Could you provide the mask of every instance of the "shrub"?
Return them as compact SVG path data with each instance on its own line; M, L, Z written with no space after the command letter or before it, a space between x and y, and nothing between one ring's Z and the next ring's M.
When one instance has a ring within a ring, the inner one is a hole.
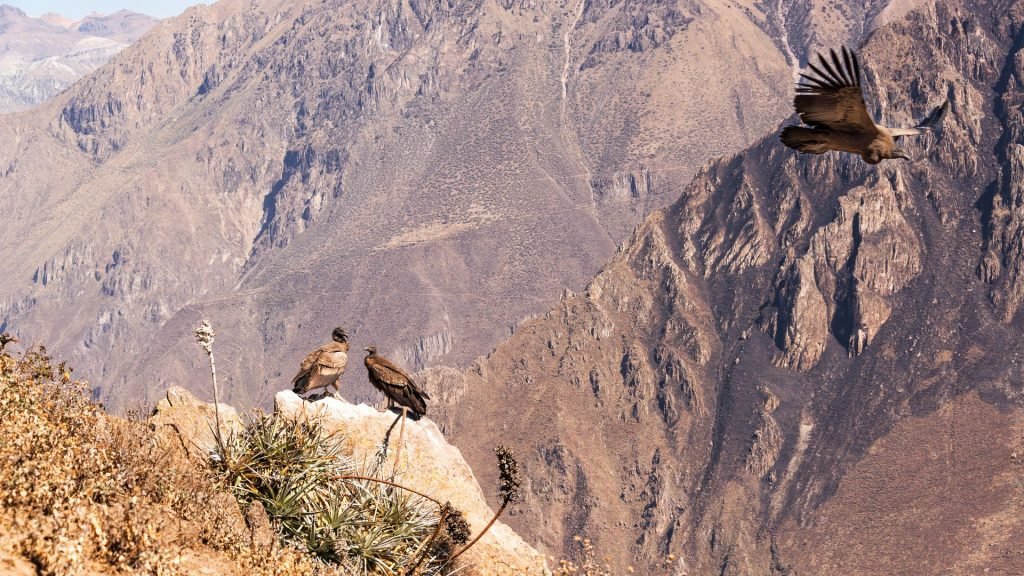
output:
M343 438L326 432L319 421L293 421L278 415L257 415L241 434L218 439L218 453L211 466L189 460L179 441L153 431L145 421L110 417L91 399L87 383L73 379L65 364L55 366L42 346L17 355L7 349L14 340L5 334L0 335L0 507L0 553L12 553L31 561L39 574L60 576L104 571L167 576L190 574L211 563L248 576L284 576L341 574L427 576L457 573L450 561L470 547L470 529L461 512L426 495L393 483L394 474L384 470L386 445L369 465L358 467L345 454ZM500 511L517 496L519 479L514 458L505 449L499 450L503 504ZM241 512L258 502L274 525L269 541L248 528Z

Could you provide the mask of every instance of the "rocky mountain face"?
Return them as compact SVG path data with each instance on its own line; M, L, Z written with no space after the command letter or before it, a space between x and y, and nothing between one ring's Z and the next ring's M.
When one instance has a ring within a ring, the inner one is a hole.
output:
M623 574L629 564L646 574L671 557L673 574L1012 574L1024 563L1024 399L1021 249L1024 154L1024 7L1018 2L937 2L874 11L886 21L871 28L860 51L868 107L883 125L909 125L947 98L951 107L942 132L904 142L916 160L868 165L849 155L798 156L770 134L743 152L705 165L670 208L651 214L580 294L568 292L547 314L522 324L515 334L465 372L432 368L425 376L446 405L438 414L475 469L488 460L487 448L499 440L526 452L527 500L508 517L512 527L547 550L571 549L574 535L587 535Z
M98 385L97 395L121 405L202 376L201 358L182 353L200 316L217 326L222 373L228 377L228 400L238 404L266 403L287 383L305 352L325 341L336 324L348 329L356 349L372 344L410 368L468 362L497 344L523 318L544 311L564 287L581 289L645 215L676 200L693 173L712 156L741 149L777 125L788 113L794 57L785 34L780 5L702 0L671 2L581 2L464 0L449 2L224 0L165 22L59 97L24 115L0 118L0 197L6 222L0 233L0 326L27 339L45 341ZM342 378L354 399L373 394L358 368ZM816 10L811 0L803 0L791 5Z
M67 88L81 77L102 65L114 55L148 31L157 21L149 16L124 10L110 15L92 15L78 21L67 20L53 13L39 18L31 18L18 8L0 4L0 113L27 109Z
M772 2L644 2L225 0L162 24L72 88L32 111L0 117L0 329L46 343L97 384L96 394L122 407L175 383L201 382L206 368L189 339L201 316L217 327L217 360L228 400L241 406L270 401L309 349L326 341L333 325L347 327L356 350L371 343L410 368L467 362L509 337L470 369L429 368L432 410L493 494L493 445L516 446L528 477L527 500L506 518L515 531L555 554L586 534L617 566L644 569L670 558L677 573L757 574L1008 573L1020 565L1024 381L1019 370L1021 191L1022 20L1020 4L1008 1ZM869 166L846 156L797 157L769 135L789 115L793 73L816 48L841 44L860 48L870 109L882 123L908 125L947 97L952 105L943 133L908 142L916 161ZM370 396L356 358L342 381L347 397Z

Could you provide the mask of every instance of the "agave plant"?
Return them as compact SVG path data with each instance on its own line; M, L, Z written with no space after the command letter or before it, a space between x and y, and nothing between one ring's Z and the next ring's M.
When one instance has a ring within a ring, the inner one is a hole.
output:
M256 416L242 433L228 439L215 462L238 500L245 505L259 500L285 538L300 544L325 562L336 564L347 574L376 575L420 574L425 575L442 574L441 566L447 557L427 545L440 525L439 506L422 495L374 478L380 471L378 462L361 471L344 452L344 437L327 432L319 419L294 420L275 414Z

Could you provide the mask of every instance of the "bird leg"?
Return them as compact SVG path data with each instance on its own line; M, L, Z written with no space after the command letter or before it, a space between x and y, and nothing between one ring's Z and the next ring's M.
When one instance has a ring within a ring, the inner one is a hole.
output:
M401 415L398 415L393 422L389 427L385 433L382 448L385 459L390 443L390 436L394 428L398 423L401 418Z
M404 428L408 407L403 406L401 410L401 424L399 433L398 444L396 450L396 465L400 465L400 455L402 447L402 442L404 434Z
M342 398L340 394L340 386L336 381L332 386L334 390L332 394L333 397L339 400L343 399Z

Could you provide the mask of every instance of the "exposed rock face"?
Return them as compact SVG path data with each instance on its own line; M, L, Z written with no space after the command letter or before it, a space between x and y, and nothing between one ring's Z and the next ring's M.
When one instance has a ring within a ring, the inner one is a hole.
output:
M208 458L215 450L214 424L219 417L222 437L226 437L243 429L243 423L234 407L222 403L217 406L219 414L215 411L214 404L200 401L186 389L173 385L166 393L166 397L158 402L148 422L161 433L168 434L173 431L181 441L181 445L186 452L202 461Z
M530 483L525 502L508 521L518 531L552 549L571 548L572 536L585 533L622 573L630 563L644 572L674 553L676 572L696 574L972 574L983 567L1012 574L1024 536L1020 453L1024 400L1018 268L1022 265L1015 217L1021 167L1020 90L1024 13L1021 3L938 2L877 11L872 34L861 51L868 103L885 124L909 125L947 97L952 105L942 133L907 142L915 161L871 166L845 155L798 156L770 136L741 154L705 166L672 207L649 217L581 294L567 296L547 314L521 324L514 335L466 372L446 426L478 470L497 440L519 448ZM482 472L481 482L493 487L495 475Z
M89 16L77 22L63 19L53 13L40 18L31 18L17 8L4 5L0 7L0 80L0 113L27 109L67 88L79 78L101 66L115 54L133 42L156 24L156 20L144 15L123 10L108 16Z
M813 368L825 350L827 339L834 338L845 343L850 355L860 355L891 315L890 298L901 290L920 273L923 248L914 230L903 217L903 209L913 209L899 172L895 172L896 187L887 179L879 178L873 185L854 188L839 199L836 216L830 223L820 228L810 237L810 248L798 257L795 248L788 249L777 283L777 298L772 315L766 323L766 328L783 350L777 361L779 365L805 371Z
M982 279L994 285L992 296L1005 321L1010 322L1016 315L1024 299L1024 275L1021 268L1024 263L1024 248L1020 239L1024 236L1024 119L1020 113L1024 97L1024 47L1018 47L1001 72L1001 81L1005 83L1005 89L995 105L1005 136L997 147L996 152L1001 161L1001 169L986 196L991 205L985 206L987 214L982 215L986 230L987 251L978 271ZM972 34L970 30L964 29L963 34ZM991 48L983 45L979 49Z
M344 325L359 346L373 344L411 368L469 362L508 334L521 319L543 311L564 287L579 291L645 216L673 201L709 155L735 152L770 130L790 112L792 54L777 22L781 8L766 2L749 7L719 0L672 2L453 2L225 0L162 23L104 67L46 105L23 116L0 119L0 197L7 224L0 229L0 325L29 339L45 340L91 380L105 384L97 393L114 406L138 396L155 397L172 382L199 381L204 371L199 361L182 363L193 326L205 315L217 327L221 366L233 404L268 403L305 352L322 343L335 325ZM778 226L765 211L745 211L739 238L703 238L701 274L763 266ZM342 378L351 398L367 398L373 391L354 370ZM738 203L763 201L751 174ZM656 362L682 366L683 360L666 356Z
M475 534L493 518L493 510L489 507L472 471L457 448L448 443L436 425L426 417L418 421L406 420L395 481L424 492L463 511ZM364 404L355 405L329 397L312 403L305 401L290 391L282 391L275 396L275 411L293 418L320 418L327 431L343 434L352 447L354 459L368 462L378 450L388 430L395 421L395 414L377 410ZM540 575L546 572L544 557L526 543L504 523L498 520L476 545L462 557L467 568L460 573L484 576ZM393 457L397 448L399 429L397 425L391 432L389 454Z

